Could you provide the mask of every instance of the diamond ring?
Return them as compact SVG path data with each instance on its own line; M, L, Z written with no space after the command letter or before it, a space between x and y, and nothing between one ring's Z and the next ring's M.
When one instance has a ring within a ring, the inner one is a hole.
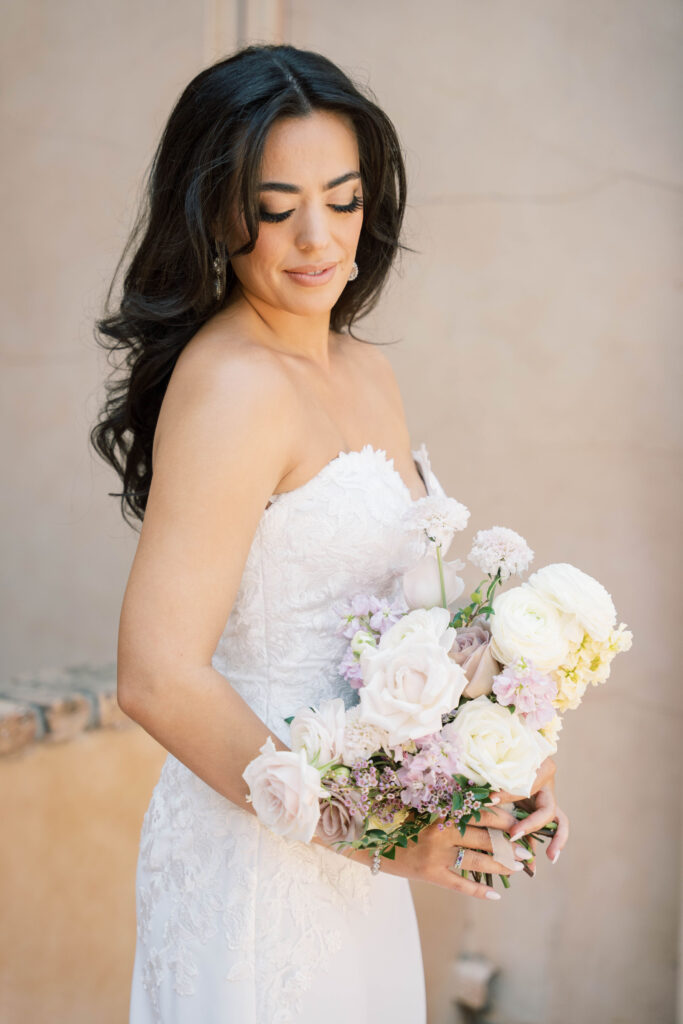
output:
M457 856L453 865L450 870L454 872L460 870L464 857L466 850L464 847L459 848Z

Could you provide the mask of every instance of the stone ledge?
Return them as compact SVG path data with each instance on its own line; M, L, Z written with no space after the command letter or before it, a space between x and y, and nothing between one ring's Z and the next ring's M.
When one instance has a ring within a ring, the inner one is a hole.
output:
M103 665L84 663L60 669L46 669L14 675L7 683L0 683L0 756L23 752L37 742L62 742L70 740L86 730L101 728L119 727L133 724L120 708L117 701L117 683L116 662Z

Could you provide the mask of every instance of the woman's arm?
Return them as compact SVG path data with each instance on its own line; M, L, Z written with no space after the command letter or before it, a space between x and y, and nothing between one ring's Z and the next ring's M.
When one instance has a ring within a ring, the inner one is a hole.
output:
M118 699L123 710L200 778L234 803L253 813L241 773L270 735L278 749L286 749L221 674L211 666L211 658L235 600L253 536L268 499L292 464L296 418L293 388L273 359L238 349L219 362L202 351L182 354L169 384L160 415L154 469L148 503L121 610L118 643Z

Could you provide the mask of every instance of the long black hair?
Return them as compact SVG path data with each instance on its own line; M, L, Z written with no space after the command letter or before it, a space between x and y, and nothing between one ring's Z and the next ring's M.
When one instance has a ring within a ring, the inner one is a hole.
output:
M306 116L317 109L339 112L351 119L357 138L364 198L363 221L356 254L360 275L347 284L331 311L330 325L333 331L352 334L353 321L375 307L398 249L409 249L399 241L406 200L406 174L400 143L394 126L365 87L366 96L339 67L321 54L287 45L250 45L202 70L183 90L164 128L144 182L143 199L106 296L104 316L96 321L95 337L113 368L105 384L106 398L89 438L94 448L119 473L124 489L120 492L122 516L133 526L144 516L152 475L152 441L162 401L179 354L199 328L227 302L238 280L228 260L222 294L216 298L213 259L217 252L214 225L226 225L233 200L243 217L250 238L237 254L253 252L259 225L259 177L266 134L278 117ZM112 310L111 299L117 275L130 254L119 302ZM123 352L117 364L112 357Z

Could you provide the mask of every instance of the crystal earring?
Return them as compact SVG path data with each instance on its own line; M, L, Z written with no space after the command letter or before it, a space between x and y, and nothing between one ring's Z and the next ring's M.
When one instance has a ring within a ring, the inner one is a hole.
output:
M355 260L354 260L351 271L348 277L348 280L351 281L356 279L358 275L358 266Z
M226 277L226 260L221 251L221 246L219 242L216 243L217 252L213 260L213 267L215 276L214 281L214 293L216 300L220 300L224 292Z

